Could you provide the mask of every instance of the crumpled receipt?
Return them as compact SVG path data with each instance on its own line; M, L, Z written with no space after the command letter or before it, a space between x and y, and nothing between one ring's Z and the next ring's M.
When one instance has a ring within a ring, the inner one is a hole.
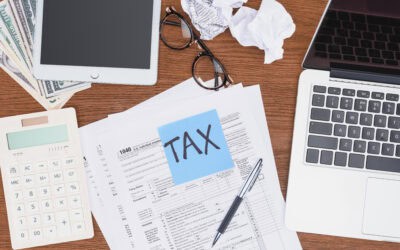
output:
M191 19L192 23L201 34L201 39L210 40L222 33L229 27L230 21L232 17L233 8L240 7L243 2L248 1L246 0L203 0L181 0L182 7L184 11L188 14Z
M260 49L265 51L265 56L264 63L269 64L276 60L283 58L283 47L284 39L289 38L295 32L295 25L291 16L281 4L274 0L263 0L258 11L241 5L248 0L181 0L183 8L190 17L195 27L200 31L202 39L211 39L223 32L229 27L232 34L242 46L256 46ZM232 14L234 8L240 8L233 16Z

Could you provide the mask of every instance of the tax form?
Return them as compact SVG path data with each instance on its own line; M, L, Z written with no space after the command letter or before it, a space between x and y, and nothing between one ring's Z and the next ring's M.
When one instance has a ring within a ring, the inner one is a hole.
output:
M255 86L242 89L237 88L198 98L190 102L166 104L161 105L163 112L160 114L160 105L142 112L137 112L129 118L118 116L107 120L109 128L118 125L118 129L111 129L102 133L94 133L107 165L107 170L99 171L98 167L94 167L95 176L104 175L117 193L118 204L124 209L124 216L118 215L119 209L113 209L115 218L121 217L123 220L112 220L108 227L130 228L124 235L131 235L132 245L120 246L126 242L120 240L115 249L130 247L140 249L209 249L216 230L239 188L259 156L264 158L265 166L259 180L233 220L227 231L215 247L221 249L301 249L296 233L286 229L283 222L284 202L280 189L271 147L259 88ZM157 132L158 126L211 109L217 109L235 165L234 169L221 172L177 186L173 184L166 160ZM113 206L111 202L105 202L105 208ZM113 239L121 238L118 233L114 233ZM112 175L112 180L106 177ZM165 110L174 110L166 113Z

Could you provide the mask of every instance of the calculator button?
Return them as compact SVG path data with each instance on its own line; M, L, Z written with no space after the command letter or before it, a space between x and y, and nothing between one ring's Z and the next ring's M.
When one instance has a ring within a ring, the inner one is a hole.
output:
M14 200L19 201L21 201L23 198L23 192L21 191L15 191L14 190L13 195Z
M21 217L17 219L17 223L16 223L18 228L22 229L26 227L26 219L25 217Z
M21 182L20 178L12 178L10 181L10 186L15 189L20 187Z
M77 179L77 174L75 169L68 169L64 171L64 176L67 182L68 181L73 181Z
M21 166L21 170L23 174L29 174L33 173L33 166L30 164L24 164Z
M49 211L53 209L53 207L52 200L43 200L41 203L42 210L47 211Z
M72 233L75 234L80 234L85 231L85 226L83 222L76 222L72 224Z
M67 212L60 212L56 214L56 219L58 235L62 236L66 236L70 235L71 231L70 227L70 223L69 219L68 214Z
M26 199L27 199L31 200L36 198L36 194L34 189L29 189L31 190L28 190L24 192L25 198Z
M28 176L24 176L23 179L24 185L27 187L33 186L34 182L34 176L32 175Z
M26 231L19 231L17 234L17 238L22 241L28 240L29 239L28 234L28 232Z
M53 186L53 194L57 196L62 195L65 193L65 188L64 184L60 184Z
M67 167L71 167L75 166L77 162L76 159L77 158L69 158L64 161L64 166Z
M31 240L38 240L42 238L42 230L40 229L32 229L34 230L30 230L30 236Z
M46 186L47 187L43 187L39 188L39 193L41 197L46 197L50 196L50 187Z
M56 226L50 226L52 227L48 227L44 229L44 233L46 238L54 238L58 235L57 234Z
M26 211L29 213L34 213L39 211L39 207L38 202L30 202L28 203L27 203L26 207Z
M79 186L77 182L73 182L75 183L71 183L67 184L67 187L68 193L78 193L79 191Z
M55 224L55 220L54 215L53 213L46 213L48 214L44 214L42 218L43 224L46 225L51 225Z
M54 203L55 208L60 209L66 209L67 207L67 202L66 198L57 198Z
M73 196L69 198L69 203L71 208L80 208L81 206L81 201L80 196Z
M20 215L24 214L25 210L24 205L22 204L18 204L16 207L16 213Z
M48 170L48 166L47 162L39 162L41 163L37 163L36 166L36 171L39 172L46 172Z
M57 171L51 174L52 178L52 182L55 183L59 183L63 181L63 175L62 171Z
M29 219L29 225L33 227L36 227L40 225L40 215L32 215L34 216L30 216Z
M83 213L81 209L75 209L76 210L72 210L70 213L70 217L72 221L82 221L83 219Z
M59 160L52 160L54 161L50 161L50 167L54 169L60 168L61 166L61 161Z
M37 183L40 185L48 184L49 182L49 175L46 173L40 173L42 174L37 174L36 177Z
M19 175L19 173L18 166L10 166L8 170L8 171L10 175L11 176L15 176Z

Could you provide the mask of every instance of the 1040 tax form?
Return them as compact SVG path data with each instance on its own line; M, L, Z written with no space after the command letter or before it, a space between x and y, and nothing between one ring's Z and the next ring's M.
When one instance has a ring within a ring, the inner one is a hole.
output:
M211 94L201 94L196 98L174 100L170 97L150 105L142 105L141 109L131 110L83 128L81 133L93 197L93 213L109 244L112 249L210 249L215 232L244 180L259 157L264 159L265 164L258 180L233 219L226 232L214 248L219 249L301 249L296 233L287 229L284 224L284 202L280 188L268 132L259 86L245 87L237 87ZM223 130L234 164L233 168L213 174L178 185L174 184L157 130L160 126L210 110L217 110Z

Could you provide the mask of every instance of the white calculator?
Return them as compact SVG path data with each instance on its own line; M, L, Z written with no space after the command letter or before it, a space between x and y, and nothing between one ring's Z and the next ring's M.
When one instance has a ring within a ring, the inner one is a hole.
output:
M12 247L18 249L91 238L93 237L93 228L92 219L89 207L88 191L86 181L83 158L80 143L75 110L71 108L59 110L9 117L0 119L0 162Z

